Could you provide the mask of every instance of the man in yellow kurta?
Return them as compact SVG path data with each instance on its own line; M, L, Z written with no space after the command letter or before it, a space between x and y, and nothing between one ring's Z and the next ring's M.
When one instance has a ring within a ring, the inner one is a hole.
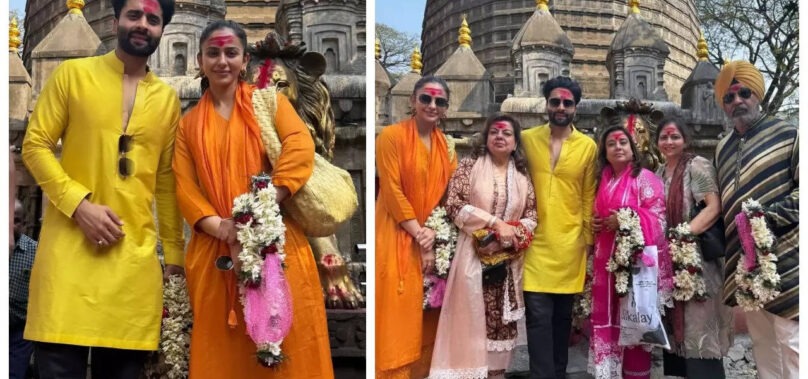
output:
M548 124L532 128L522 133L522 137L536 196L538 223L531 246L526 250L523 287L526 307L526 324L531 378L564 378L568 359L567 352L571 323L573 294L583 291L587 251L591 251L593 240L590 224L595 193L596 145L592 139L578 131L572 124L577 105L581 98L581 89L578 83L566 77L559 76L547 82L542 89L547 102Z
M118 44L114 51L102 56L66 61L57 68L40 94L23 143L23 159L48 199L36 259L31 273L28 317L24 338L34 340L41 378L86 378L88 351L92 347L92 376L104 378L138 378L147 350L157 350L162 310L162 276L156 248L157 244L153 208L157 210L159 229L168 272L180 272L183 264L183 244L182 225L176 202L172 162L175 131L180 117L180 105L175 92L145 67L148 58L158 45L164 27L170 20L174 10L173 0L114 0L113 4ZM54 156L61 139L61 160Z

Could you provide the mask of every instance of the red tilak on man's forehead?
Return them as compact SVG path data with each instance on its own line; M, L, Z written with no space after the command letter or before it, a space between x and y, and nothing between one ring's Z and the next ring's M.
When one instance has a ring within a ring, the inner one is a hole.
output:
M425 88L425 91L429 93L433 96L442 95L444 94L444 91L442 89L430 88Z
M627 138L626 134L621 131L616 131L618 132L613 132L613 133L609 135L608 139L612 139L613 140L618 141L622 138Z
M572 92L565 88L556 88L557 92L561 100L574 99Z
M159 4L154 0L142 0L142 4L144 12L149 13L155 13L159 8Z
M232 43L233 39L233 35L228 35L224 36L220 36L214 37L209 38L210 42L220 47L222 47L226 45L227 44Z
M739 90L744 86L740 82L729 87L729 92L735 92Z
M493 124L494 127L498 129L506 129L511 126L510 125L508 122L504 121L498 121Z

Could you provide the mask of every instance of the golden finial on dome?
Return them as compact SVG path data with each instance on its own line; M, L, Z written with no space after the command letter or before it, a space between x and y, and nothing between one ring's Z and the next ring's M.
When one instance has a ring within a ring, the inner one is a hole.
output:
M82 13L81 9L85 6L85 2L82 0L67 0L66 3L69 10L69 13L82 15Z
M381 47L380 40L377 38L375 41L375 57L376 59L380 59L381 57Z
M9 35L10 39L9 40L9 50L14 53L18 53L18 48L21 44L21 41L19 37L20 33L18 26L18 21L16 17L12 17L10 22Z
M700 38L697 45L697 54L700 61L708 61L708 57L709 53L707 48L707 44L703 34L703 32L701 32Z
M628 0L628 5L630 8L630 13L640 14L639 5L639 0Z
M411 65L412 71L417 73L420 74L423 66L422 61L421 62L422 57L419 50L419 47L416 45L411 56Z
M536 0L537 9L544 11L549 11L549 7L548 6L549 0Z
M472 39L470 35L471 31L468 26L466 18L466 14L463 14L463 18L461 26L459 29L459 34L458 41L460 46L467 47L471 46Z

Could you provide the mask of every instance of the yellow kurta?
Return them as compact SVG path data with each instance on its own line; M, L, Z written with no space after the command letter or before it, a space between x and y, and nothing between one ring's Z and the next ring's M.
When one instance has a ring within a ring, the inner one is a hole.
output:
M181 220L176 201L172 162L175 131L180 117L179 101L175 91L150 72L138 85L134 106L125 134L133 135L133 148L125 155L133 161L133 175L123 179L118 173L118 140L123 131L122 112L123 63L112 52L103 56L65 61L55 70L40 95L28 126L22 153L24 161L49 200L45 211L39 246L31 275L27 323L24 335L26 339L53 343L144 350L157 350L162 309L162 274L156 251L157 238L152 207L155 202L166 263L182 265L184 244ZM109 206L122 220L125 236L113 246L99 247L87 239L71 216L80 202L87 196L91 202ZM55 157L54 150L60 137L62 141L61 161Z
M595 179L597 148L593 140L575 129L563 143L555 169L550 166L550 125L546 124L522 132L522 138L536 195L538 225L531 245L525 253L524 291L566 294L581 292L584 284L586 265L586 246L594 243L590 225L596 191Z

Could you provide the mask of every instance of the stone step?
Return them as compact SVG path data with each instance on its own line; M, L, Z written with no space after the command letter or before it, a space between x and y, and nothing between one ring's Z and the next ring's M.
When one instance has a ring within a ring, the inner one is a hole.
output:
M723 361L727 379L755 379L757 375L752 349L752 342L748 334L735 334L733 345ZM529 363L524 320L520 320L518 324L518 332L517 345L511 365L506 372L506 378L512 378L516 379L529 377ZM584 338L581 342L569 347L568 354L567 379L588 379L593 377L587 373L588 351L589 341ZM661 349L654 349L651 379L673 379L678 377L664 375Z

